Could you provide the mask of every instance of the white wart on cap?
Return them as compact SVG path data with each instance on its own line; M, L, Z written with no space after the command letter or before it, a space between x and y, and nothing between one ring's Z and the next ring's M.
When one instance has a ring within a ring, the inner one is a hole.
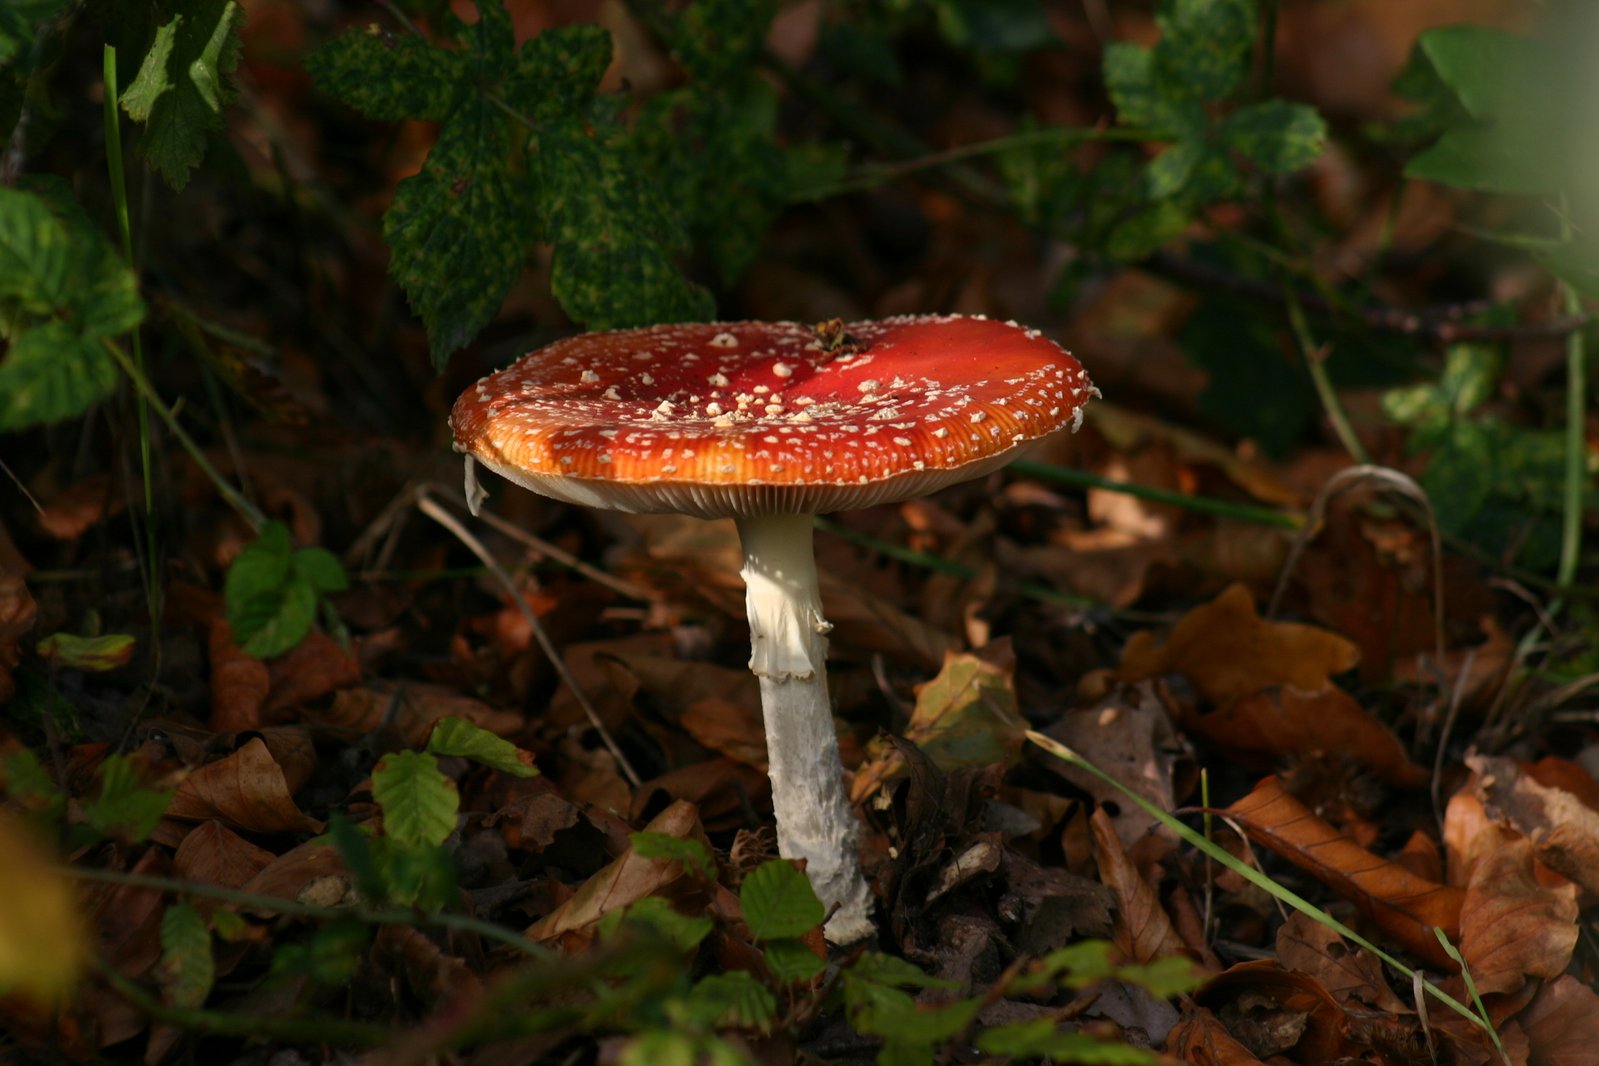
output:
M708 518L839 511L920 496L997 469L1028 443L1081 421L1082 406L1096 392L1077 360L1036 331L975 316L919 316L855 323L829 330L797 323L752 322L672 325L580 335L548 346L479 381L458 399L451 416L456 448L526 488L569 502L624 511L685 513Z

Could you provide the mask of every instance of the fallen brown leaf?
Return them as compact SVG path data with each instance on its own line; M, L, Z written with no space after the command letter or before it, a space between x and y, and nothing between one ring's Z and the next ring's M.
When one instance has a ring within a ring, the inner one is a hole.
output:
M590 877L574 895L529 928L526 933L533 940L551 941L570 933L587 934L602 917L659 891L684 876L682 864L676 860L644 858L630 847L627 851ZM677 837L699 836L697 811L693 804L677 800L646 825L643 831Z
M269 717L283 718L282 712L297 709L300 705L321 699L334 691L360 684L361 668L358 652L354 647L347 649L326 633L314 630L298 645L269 664L271 688L262 713Z
M1452 965L1433 932L1434 927L1442 928L1452 941L1458 941L1461 905L1465 894L1460 889L1422 879L1399 864L1385 860L1354 843L1316 815L1286 791L1279 777L1264 778L1251 793L1224 810L1254 842L1271 850L1312 875L1358 907L1380 930L1415 954L1444 970Z
M1284 966L1314 978L1334 997L1346 1006L1367 1007L1393 1014L1408 1013L1408 1009L1387 984L1380 961L1364 949L1349 944L1334 930L1295 910L1278 930L1275 943L1278 956Z
M1214 1012L1225 1024L1229 1033L1260 1059L1291 1052L1293 1061L1327 1065L1359 1051L1347 1034L1348 1013L1313 977L1285 970L1271 959L1238 963L1211 979L1193 995L1198 1004Z
M1462 909L1459 949L1468 964L1479 991L1484 994L1516 991L1531 977L1552 979L1564 972L1571 959L1578 937L1576 887L1570 881L1554 888L1539 883L1534 870L1534 849L1529 840L1495 826L1491 831L1497 839L1473 868Z
M37 606L20 573L0 573L0 705L8 702L16 692L12 672L21 660L22 650L20 639L32 629L37 615Z
M1168 1036L1167 1050L1189 1066L1258 1066L1261 1060L1233 1037L1219 1019L1208 1010L1200 1009L1188 1017Z
M1095 810L1090 820L1101 879L1115 894L1117 902L1114 929L1114 941L1124 954L1137 962L1148 962L1156 958L1187 954L1186 946L1163 908L1155 891L1134 866L1123 848L1115 827L1102 807Z
M37 515L39 527L55 539L70 540L78 538L90 528L125 509L127 496L121 490L113 488L109 472L99 471L89 475L58 492L53 493ZM133 494L141 491L140 486L129 486Z
M1185 675L1205 699L1216 706L1274 687L1287 686L1314 692L1328 686L1330 675L1353 669L1359 657L1354 645L1339 635L1312 625L1267 621L1258 617L1250 591L1242 584L1232 585L1210 603L1194 608L1179 621L1161 645L1150 631L1136 632L1128 642L1117 673L1124 681L1137 682L1170 672Z
M514 712L497 710L481 701L442 686L413 681L401 682L374 681L356 688L338 689L327 707L314 705L299 710L298 720L347 743L387 727L393 730L399 745L419 747L440 718L457 717L503 737L517 733L526 724L522 716Z
M1161 810L1170 812L1176 805L1173 778L1178 761L1188 759L1187 747L1174 730L1166 709L1147 683L1121 689L1093 708L1070 711L1044 733L1062 743ZM1137 805L1127 803L1119 791L1099 778L1059 759L1046 759L1040 764L1093 796L1102 811L1107 800L1116 804L1117 813L1110 818L1124 847L1131 849L1152 832L1160 831L1158 822Z
M1599 1058L1599 993L1570 975L1563 975L1544 987L1530 1005L1519 1014L1516 1019L1526 1036L1530 1047L1528 1066L1592 1066Z
M333 847L321 843L310 842L300 845L274 859L244 886L244 892L331 907L346 901L352 889L352 879ZM276 913L269 908L255 913L263 917L273 917Z
M234 640L231 628L219 614L210 620L207 630L207 644L211 668L211 728L223 732L239 732L257 728L262 722L262 711L271 688L270 671L265 663L243 652Z
M231 888L239 888L250 882L276 858L272 853L249 842L218 821L212 820L199 824L189 831L177 848L173 858L174 871L185 880Z
M215 818L232 827L253 832L321 832L322 822L303 814L294 803L285 775L262 739L254 737L229 756L194 770L179 785L166 814L171 818L199 821Z
M1478 774L1477 793L1490 819L1509 827L1530 840L1539 860L1592 893L1599 893L1599 813L1570 792L1540 784L1508 758L1473 755L1465 761Z

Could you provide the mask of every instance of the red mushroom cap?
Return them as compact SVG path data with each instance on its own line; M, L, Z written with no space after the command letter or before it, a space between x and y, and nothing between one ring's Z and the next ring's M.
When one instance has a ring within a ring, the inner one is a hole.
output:
M794 323L751 322L673 325L579 335L548 346L481 380L459 398L450 417L457 449L532 490L571 502L630 511L679 512L711 517L828 512L920 496L1002 466L1021 447L1068 425L1080 425L1082 405L1096 393L1077 360L1036 331L979 317L923 316L854 323L831 330Z

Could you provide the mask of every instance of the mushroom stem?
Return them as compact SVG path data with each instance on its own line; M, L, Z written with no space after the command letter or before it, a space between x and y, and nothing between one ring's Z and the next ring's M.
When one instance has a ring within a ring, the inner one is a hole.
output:
M752 646L750 665L760 684L780 855L806 859L808 877L824 905L835 910L824 931L834 943L849 943L871 934L871 895L860 869L856 843L857 823L843 787L842 768L827 689L825 663L829 625L823 616L813 550L813 520L809 514L780 514L739 519Z

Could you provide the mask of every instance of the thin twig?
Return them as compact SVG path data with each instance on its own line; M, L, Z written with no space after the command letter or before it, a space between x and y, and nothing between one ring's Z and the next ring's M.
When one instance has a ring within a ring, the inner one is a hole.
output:
M457 519L432 499L425 486L418 490L416 504L419 510L446 528L484 563L509 593L512 601L519 609L538 643L557 673L573 693L589 721L629 782L635 789L641 786L642 780L616 742L581 687L571 673L542 625L509 575L482 543Z

